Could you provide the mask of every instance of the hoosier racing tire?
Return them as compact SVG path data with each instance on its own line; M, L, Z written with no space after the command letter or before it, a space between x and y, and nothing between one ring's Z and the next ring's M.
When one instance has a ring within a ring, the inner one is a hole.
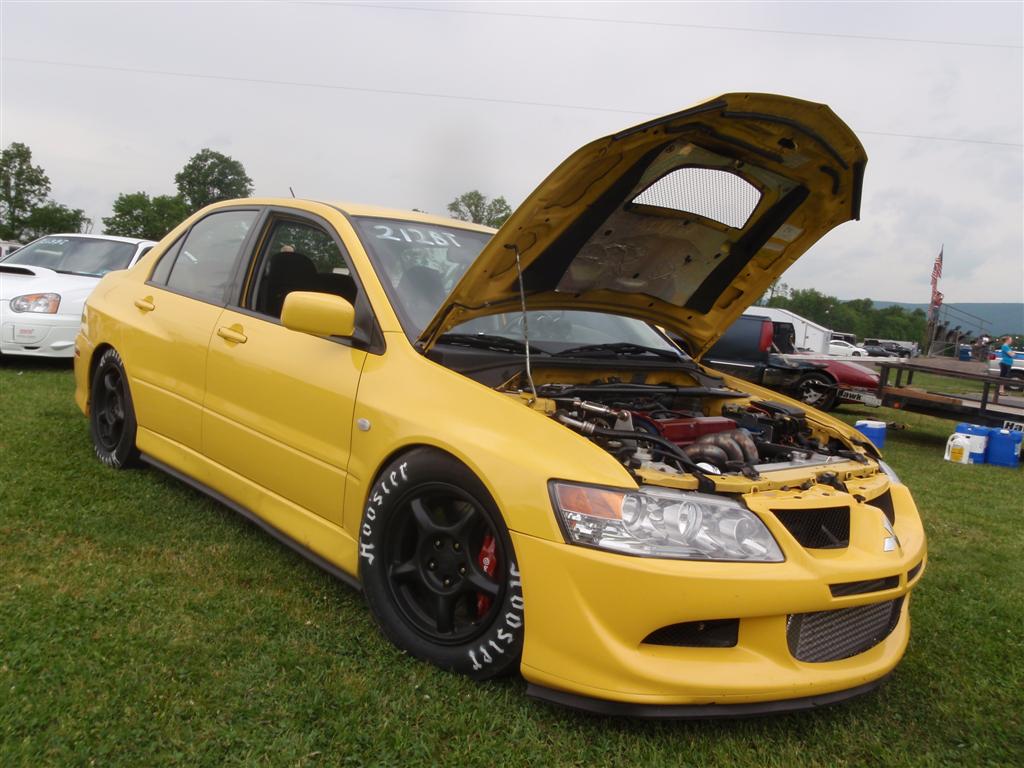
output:
M430 448L416 448L398 457L378 475L369 494L359 535L360 575L366 599L381 632L395 645L416 657L480 681L518 670L524 638L524 607L521 579L512 543L499 509L481 482L469 468L446 453Z

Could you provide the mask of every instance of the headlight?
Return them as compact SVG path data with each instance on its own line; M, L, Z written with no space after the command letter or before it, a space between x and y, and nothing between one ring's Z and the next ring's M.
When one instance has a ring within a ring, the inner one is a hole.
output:
M762 521L740 503L726 497L646 486L632 492L558 482L551 482L553 504L571 543L633 555L672 559L765 562L782 562L784 558L777 543Z
M60 295L55 293L40 293L19 296L12 299L9 305L12 311L20 313L35 313L52 314L56 313L60 303Z
M878 460L879 467L889 478L892 483L897 484L901 484L900 478L892 468L892 467L882 460Z

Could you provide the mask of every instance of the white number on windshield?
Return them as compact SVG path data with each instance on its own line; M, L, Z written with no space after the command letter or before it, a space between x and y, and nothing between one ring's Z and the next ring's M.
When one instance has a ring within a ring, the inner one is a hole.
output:
M375 238L432 246L453 247L462 248L453 233L430 230L424 230L412 227L400 227L394 228L384 225L374 225L373 229L377 232Z

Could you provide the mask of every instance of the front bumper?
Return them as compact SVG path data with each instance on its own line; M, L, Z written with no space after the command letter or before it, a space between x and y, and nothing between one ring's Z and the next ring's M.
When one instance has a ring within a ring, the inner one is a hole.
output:
M715 711L731 716L757 713L742 705L787 702L767 710L798 709L857 694L886 676L901 659L909 639L909 590L919 582L925 566L926 544L918 513L905 486L891 487L898 549L884 552L883 510L823 485L807 491L763 492L747 497L748 505L763 518L787 555L784 563L726 563L664 560L626 556L513 533L513 541L523 578L527 620L522 672L539 697L581 707L589 699L640 706L636 714L652 717L651 707L727 707ZM892 622L867 650L833 660L803 661L794 657L793 618L807 613L826 618L849 616L844 609L891 605ZM808 549L799 544L771 510L802 509L810 511L839 503L850 505L849 545L840 549ZM737 640L731 648L645 642L655 631L678 624L738 620ZM880 587L866 593L833 596L833 586L880 580ZM885 476L865 481L865 494L874 499ZM666 711L669 718L687 716L678 711Z
M80 323L80 315L25 313L16 313L5 309L0 316L0 354L60 358L72 358L74 354L74 342Z

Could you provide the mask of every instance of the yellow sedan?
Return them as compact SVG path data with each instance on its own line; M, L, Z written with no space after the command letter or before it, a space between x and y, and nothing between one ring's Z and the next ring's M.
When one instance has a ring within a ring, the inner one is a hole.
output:
M825 414L702 366L701 355L789 265L830 229L858 216L866 156L854 133L824 105L764 94L731 94L598 140L576 151L541 184L498 232L464 222L359 205L288 199L231 200L210 206L181 223L132 269L107 275L89 298L75 346L76 401L88 418L96 456L114 469L145 461L214 496L348 583L360 587L383 634L409 654L478 679L519 671L536 697L592 711L658 717L737 715L809 708L865 692L885 677L902 657L909 638L909 594L925 570L926 541L912 497L866 438ZM664 332L685 340L683 353Z

